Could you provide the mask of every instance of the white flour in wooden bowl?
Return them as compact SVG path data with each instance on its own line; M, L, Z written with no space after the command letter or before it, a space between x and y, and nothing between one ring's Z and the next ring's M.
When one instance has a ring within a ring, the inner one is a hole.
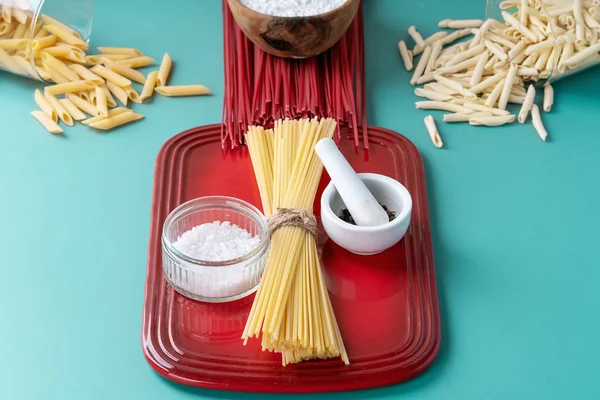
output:
M290 17L313 16L329 12L343 5L348 0L239 0L243 5L253 10L267 15L285 17Z

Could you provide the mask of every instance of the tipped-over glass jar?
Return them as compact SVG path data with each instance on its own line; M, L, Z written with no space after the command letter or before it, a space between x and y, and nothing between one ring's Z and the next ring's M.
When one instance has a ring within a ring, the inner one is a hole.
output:
M513 42L522 49L514 54L509 62L518 64L523 68L523 81L535 81L542 84L569 76L600 64L600 0L487 0L486 17L506 25L501 35ZM531 71L535 74L524 75L525 71ZM520 41L524 42L521 48Z
M92 27L94 7L94 0L0 0L0 69L8 72L43 81L52 81L58 83L65 78L56 69L56 60L85 64L85 50L87 50Z

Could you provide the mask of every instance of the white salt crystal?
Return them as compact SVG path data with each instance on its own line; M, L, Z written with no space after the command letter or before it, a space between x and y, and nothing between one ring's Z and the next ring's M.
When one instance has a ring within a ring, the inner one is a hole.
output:
M202 261L225 261L237 258L246 254L255 248L260 242L260 238L258 235L253 237L249 232L228 221L216 221L196 226L182 234L173 244L176 249L187 256Z
M325 13L333 10L344 4L348 0L241 0L241 3L252 10L268 15L286 17L311 16Z

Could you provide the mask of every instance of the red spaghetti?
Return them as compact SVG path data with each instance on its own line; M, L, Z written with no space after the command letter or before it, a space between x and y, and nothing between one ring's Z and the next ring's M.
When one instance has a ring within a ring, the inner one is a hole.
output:
M366 117L364 46L362 3L354 20L341 40L327 52L312 58L301 60L279 58L264 52L246 37L236 23L227 4L227 0L223 0L224 66L225 87L221 138L223 148L228 142L232 148L243 143L243 137L249 125L256 124L267 126L277 119L309 117L333 118L339 123L335 138L339 141L341 137L340 127L348 127L352 132L355 146L359 146L358 126L363 125L363 147L368 148Z

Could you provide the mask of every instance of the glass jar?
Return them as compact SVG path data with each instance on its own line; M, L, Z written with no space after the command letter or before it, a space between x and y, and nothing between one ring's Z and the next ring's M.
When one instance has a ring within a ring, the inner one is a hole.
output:
M0 0L0 69L5 71L41 81L55 81L61 79L51 79L57 74L41 56L48 54L66 63L73 62L85 64L85 54L91 33L94 9L94 0ZM63 39L67 37L73 46L69 48Z
M574 0L487 0L486 9L486 18L505 23L502 12L506 11L520 20L520 10L522 3L527 3L529 26L534 33L541 30L545 37L538 42L546 41L553 42L550 46L551 52L546 61L545 65L546 73L540 73L539 78L533 78L542 84L573 75L600 64L600 0L584 0L580 1L582 22L578 29L573 8ZM518 36L519 32L511 28L514 34ZM571 58L579 54L581 57Z
M207 302L223 302L241 299L257 290L267 259L270 242L267 220L259 210L247 202L232 197L208 196L188 201L171 212L164 222L162 237L163 263L163 273L168 283L182 295L197 300ZM208 261L191 257L181 252L176 243L184 233L199 225L216 223L214 221L227 222L245 230L253 237L259 236L259 243L245 254L236 258L222 261Z

